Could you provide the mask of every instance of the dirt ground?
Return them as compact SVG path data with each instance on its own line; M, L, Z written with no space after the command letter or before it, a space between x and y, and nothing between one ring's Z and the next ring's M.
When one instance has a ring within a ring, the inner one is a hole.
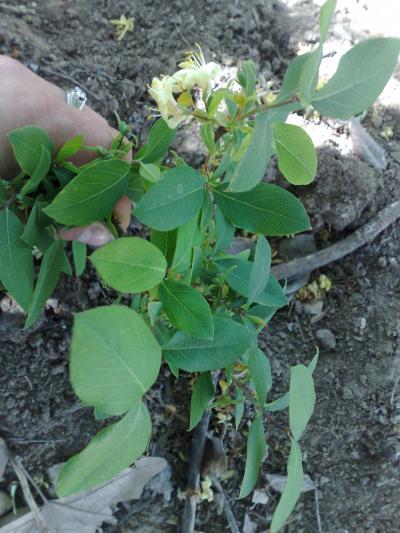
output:
M287 526L287 532L316 533L318 511L323 533L369 532L388 533L399 531L400 480L398 474L400 454L400 223L392 225L373 242L347 258L312 275L313 280L324 272L334 284L319 310L294 300L289 308L280 311L262 335L262 347L270 357L275 377L274 398L287 387L289 365L310 360L319 344L321 357L315 375L317 396L316 410L302 442L305 471L319 488L303 494ZM244 2L228 0L114 1L42 1L0 4L0 51L16 58L47 79L67 89L77 82L87 90L90 104L112 122L114 109L133 126L134 132L143 138L148 128L148 114L152 104L145 90L153 75L172 72L185 50L199 42L208 58L220 62L228 69L240 59L251 58L259 64L261 75L277 89L286 65L299 47L306 49L317 41L317 5L311 0L248 0ZM101 426L74 396L68 381L68 353L73 312L110 302L110 297L90 269L81 280L64 278L39 323L29 332L22 332L23 320L8 297L0 294L0 434L39 483L50 465L60 462L82 449ZM315 184L297 191L309 210L319 246L341 238L400 195L400 141L399 110L394 101L395 87L370 111L363 124L386 152L387 168L383 170L371 167L352 152L347 124L297 117L318 143L319 169ZM118 506L119 527L103 531L176 532L183 507L179 494L185 489L186 453L190 438L187 429L188 375L175 382L165 367L147 398L155 427L150 453L167 457L172 467L172 496L170 502L148 490L139 502ZM245 533L266 531L279 495L271 488L266 475L285 474L288 447L286 414L266 417L269 451L257 488L265 494L264 503L252 503L252 497L236 501L244 466L247 418L236 433L231 418L211 423L213 433L224 437L231 475L223 484L239 523L247 522ZM363 36L382 31L375 13L378 6L389 2L342 0L327 45L325 68L329 69L336 53ZM201 503L196 530L212 533L228 530L214 503ZM135 31L118 43L109 20L123 14L135 17ZM199 145L194 137L178 148L195 161ZM280 180L273 164L268 172L269 180ZM1 488L5 491L13 478L10 470ZM391 138L380 135L391 128Z

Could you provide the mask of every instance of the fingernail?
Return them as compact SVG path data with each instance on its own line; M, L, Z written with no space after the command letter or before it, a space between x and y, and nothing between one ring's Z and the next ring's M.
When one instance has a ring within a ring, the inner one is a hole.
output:
M74 240L96 247L102 246L115 239L114 237L106 225L100 222L97 222L85 227L77 227L60 231L60 235L63 240Z

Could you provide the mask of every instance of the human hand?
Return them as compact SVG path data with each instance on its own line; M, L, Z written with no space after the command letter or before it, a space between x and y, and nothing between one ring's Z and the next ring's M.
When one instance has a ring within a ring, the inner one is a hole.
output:
M15 176L19 170L7 137L8 131L30 124L37 125L47 131L58 149L70 138L78 134L83 134L86 145L109 147L113 139L119 133L109 125L104 118L87 106L80 110L67 105L64 91L36 75L17 61L6 56L0 55L0 177L9 178ZM67 240L78 240L97 246L110 241L111 235L107 228L101 223L96 223L86 228L75 228L63 232L62 237ZM123 227L127 227L130 219L131 204L128 198L124 197L115 205L114 214ZM91 152L80 151L72 161L78 166L88 162L96 156Z

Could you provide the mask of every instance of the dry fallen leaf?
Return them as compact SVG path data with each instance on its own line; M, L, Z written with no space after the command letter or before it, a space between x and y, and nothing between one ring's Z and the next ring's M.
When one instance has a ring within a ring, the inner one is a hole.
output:
M48 501L40 510L42 516L48 528L49 533L69 533L73 532L86 533L95 533L98 527L105 521L110 524L116 524L112 512L111 505L123 501L140 498L144 488L150 479L164 470L168 464L165 459L157 457L144 457L137 461L134 467L125 469L117 476L107 483L101 485L92 490L63 498ZM39 533L32 513L29 513L1 529L1 533Z
M286 485L287 481L287 476L275 474L267 474L266 478L269 486L276 492L282 493ZM307 473L304 477L301 490L302 493L310 491L315 490L315 484Z

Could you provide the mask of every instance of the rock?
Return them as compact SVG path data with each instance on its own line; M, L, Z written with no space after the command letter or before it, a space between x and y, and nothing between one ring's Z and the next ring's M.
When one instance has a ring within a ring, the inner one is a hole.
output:
M343 386L342 395L343 399L344 399L348 400L353 399L354 395L352 390L349 387L345 386L344 388Z
M12 501L10 497L5 493L2 491L0 491L0 516L2 516L12 509Z
M323 306L323 301L321 300L315 300L317 301L303 303L303 308L305 312L311 315L317 316L318 315L322 312Z
M316 331L316 337L321 346L329 350L334 350L336 347L336 338L332 331L328 329L320 329Z
M253 493L252 499L252 503L255 505L258 504L265 505L268 503L269 499L268 495L265 491L257 489L255 489Z

